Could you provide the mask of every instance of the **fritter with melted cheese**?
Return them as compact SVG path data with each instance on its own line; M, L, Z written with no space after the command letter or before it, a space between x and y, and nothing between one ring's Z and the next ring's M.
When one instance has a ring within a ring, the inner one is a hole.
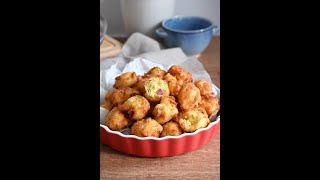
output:
M145 97L150 101L157 102L161 100L161 98L165 96L169 96L170 91L169 90L168 85L165 81L161 79L156 77L152 77L146 81L144 85L145 89Z
M203 128L207 127L210 122L210 121L206 112L203 108L193 108L180 113L179 114L177 120L177 121L181 127L185 132L193 132L201 128Z

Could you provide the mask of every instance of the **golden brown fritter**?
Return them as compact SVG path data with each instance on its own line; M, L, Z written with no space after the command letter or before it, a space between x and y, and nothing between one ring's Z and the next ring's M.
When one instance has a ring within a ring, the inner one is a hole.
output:
M154 118L158 123L163 124L167 123L169 121L173 118L179 113L177 107L177 103L175 102L175 98L172 96L166 96L168 97L163 97L160 103L161 104L156 105L152 113L154 116Z
M169 96L170 91L169 90L168 85L165 81L161 79L156 77L152 77L146 81L144 85L145 89L145 96L149 101L156 102L160 101L162 97L167 96Z
M124 103L119 105L118 108L122 111L124 111L128 113L129 117L130 118L134 120L139 120L144 118L148 112L150 108L150 104L146 98L142 96L138 95L131 97Z
M109 102L114 106L116 106L125 102L125 101L131 97L139 94L139 91L136 90L128 87L124 87L122 88L116 89L112 91L109 91L105 97L105 100Z
M203 108L193 108L180 113L179 112L178 119L179 120L177 120L183 131L184 130L186 132L193 132L201 128L204 128L208 126L210 122L210 121L206 112Z
M138 77L137 77L135 72L127 72L115 78L115 81L114 88L129 87L133 86L138 80Z
M204 80L198 80L194 82L195 86L200 90L200 94L202 95L211 94L212 92L211 88L210 83Z
M148 71L148 72L144 74L144 78L147 77L158 77L162 79L166 73L166 71L161 69L160 67L153 67L153 68Z
M201 100L200 90L191 82L187 83L185 83L182 87L178 94L178 100L180 107L182 110L186 110L192 108L196 108L200 102Z
M137 83L136 83L131 87L134 89L138 91L142 94L146 93L145 92L145 88L144 85L147 80L151 78L151 76L147 76L143 77L142 76L138 76L138 80Z
M177 103L174 96L165 96L167 97L162 97L162 98L160 102L161 103L166 103L170 104L174 106L177 106Z
M105 119L105 123L108 128L115 131L119 131L126 128L133 123L133 121L126 118L123 112L122 112L116 107L115 107L106 115Z
M182 67L177 65L173 65L168 71L172 76L176 77L178 83L181 87L184 83L190 82L193 82L192 74L183 69Z
M183 131L180 126L177 122L170 121L163 125L163 130L161 134L161 137L170 136L178 136L182 134L183 132Z
M114 106L108 101L104 102L106 103L100 105L100 107L102 107L110 111L111 111Z
M181 87L178 83L177 79L169 73L168 73L164 76L163 80L165 80L168 84L168 86L170 91L170 95L173 96L177 96L179 91L180 91Z
M131 134L141 137L148 137L152 136L155 137L159 137L161 132L163 131L163 127L156 121L155 120L150 118L146 118L135 122L131 128Z
M213 93L209 94L208 94L201 96L201 102L199 103L199 107L200 107L206 110L207 113L209 117L216 111L220 109L219 100Z

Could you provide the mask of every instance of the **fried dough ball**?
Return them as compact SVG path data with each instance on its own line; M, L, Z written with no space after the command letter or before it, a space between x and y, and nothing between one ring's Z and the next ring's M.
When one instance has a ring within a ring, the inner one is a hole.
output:
M180 92L181 87L178 83L177 79L169 73L168 73L163 77L163 81L164 80L168 83L169 91L170 89L170 94L171 96L175 96L178 95L179 90Z
M144 85L145 89L145 96L149 101L156 102L160 101L162 97L167 96L169 96L170 91L169 90L168 85L165 81L161 79L156 77L152 77L146 81Z
M186 132L193 132L201 128L203 128L207 127L210 122L210 121L206 112L203 108L195 108L179 113L178 118L178 120L177 120L183 131L184 130Z
M207 113L209 117L216 111L220 109L219 100L213 93L209 94L208 94L201 96L201 100L199 104L199 108L200 107L206 110Z
M131 134L133 134L140 137L148 137L152 136L155 137L159 137L161 132L163 131L163 127L155 120L151 118L147 118L135 122L131 128Z
M116 107L115 107L106 115L105 119L105 123L107 127L112 130L117 131L124 129L133 123L133 121L129 119L126 118L123 112L122 112Z
M174 106L177 106L177 101L176 103L175 97L171 96L165 96L167 97L162 97L162 98L160 102L161 103L165 103L170 104Z
M124 111L128 113L130 119L136 120L143 119L146 115L148 112L150 108L150 104L146 98L142 96L138 95L134 95L136 96L131 97L124 103L119 105L118 108L122 111Z
M148 71L148 72L144 74L144 77L158 77L162 79L166 73L167 72L163 70L159 67L153 67L153 68Z
M202 95L211 94L212 92L211 88L210 83L204 80L198 80L194 82L195 86L200 90L200 94Z
M177 122L169 121L171 122L167 122L164 126L163 124L163 130L161 134L161 137L170 136L178 136L182 134L183 132L183 131L180 126Z
M185 83L182 87L178 94L178 100L180 107L182 110L186 110L192 108L196 108L200 102L201 100L200 90L191 82L187 83Z
M122 88L116 89L112 91L109 91L105 97L105 100L109 102L114 106L116 106L125 102L125 101L131 97L139 94L139 91L136 90L128 87L124 87Z
M137 77L135 72L127 72L115 78L116 82L115 80L114 88L129 87L133 86L138 80L138 77Z
M109 101L107 101L103 104L99 106L102 107L110 111L112 110L113 106Z
M177 65L173 65L168 71L171 75L176 77L178 83L181 87L184 83L190 82L193 82L192 74L183 69L182 67Z
M154 116L154 118L158 123L163 124L167 123L169 121L173 118L178 115L177 102L176 104L175 99L173 96L169 96L167 97L163 97L160 103L161 104L156 105L152 113Z
M145 90L144 86L145 82L151 78L151 76L147 76L141 77L143 76L138 76L138 80L137 83L136 83L131 87L134 89L138 91L142 94L146 93L145 92Z

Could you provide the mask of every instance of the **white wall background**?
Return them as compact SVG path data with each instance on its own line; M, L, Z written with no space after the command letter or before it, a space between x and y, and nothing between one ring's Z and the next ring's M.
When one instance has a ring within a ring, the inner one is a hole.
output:
M220 28L220 0L176 0L175 11L175 15L185 16L184 15L200 16L204 17L212 21L216 25ZM121 7L120 0L104 0L101 4L101 10L107 19L108 23L108 27L107 34L116 37L121 37L125 36L124 31L123 18L122 20ZM220 33L216 34L219 35Z

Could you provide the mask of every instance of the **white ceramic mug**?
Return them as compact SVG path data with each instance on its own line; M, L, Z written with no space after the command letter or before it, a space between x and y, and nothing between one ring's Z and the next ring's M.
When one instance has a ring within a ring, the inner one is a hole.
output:
M140 32L146 35L151 37L155 37L154 31L160 24L162 20L172 17L174 15L175 5L175 0L121 0L121 6L122 14L124 22L124 26L126 35L129 36L135 32Z

